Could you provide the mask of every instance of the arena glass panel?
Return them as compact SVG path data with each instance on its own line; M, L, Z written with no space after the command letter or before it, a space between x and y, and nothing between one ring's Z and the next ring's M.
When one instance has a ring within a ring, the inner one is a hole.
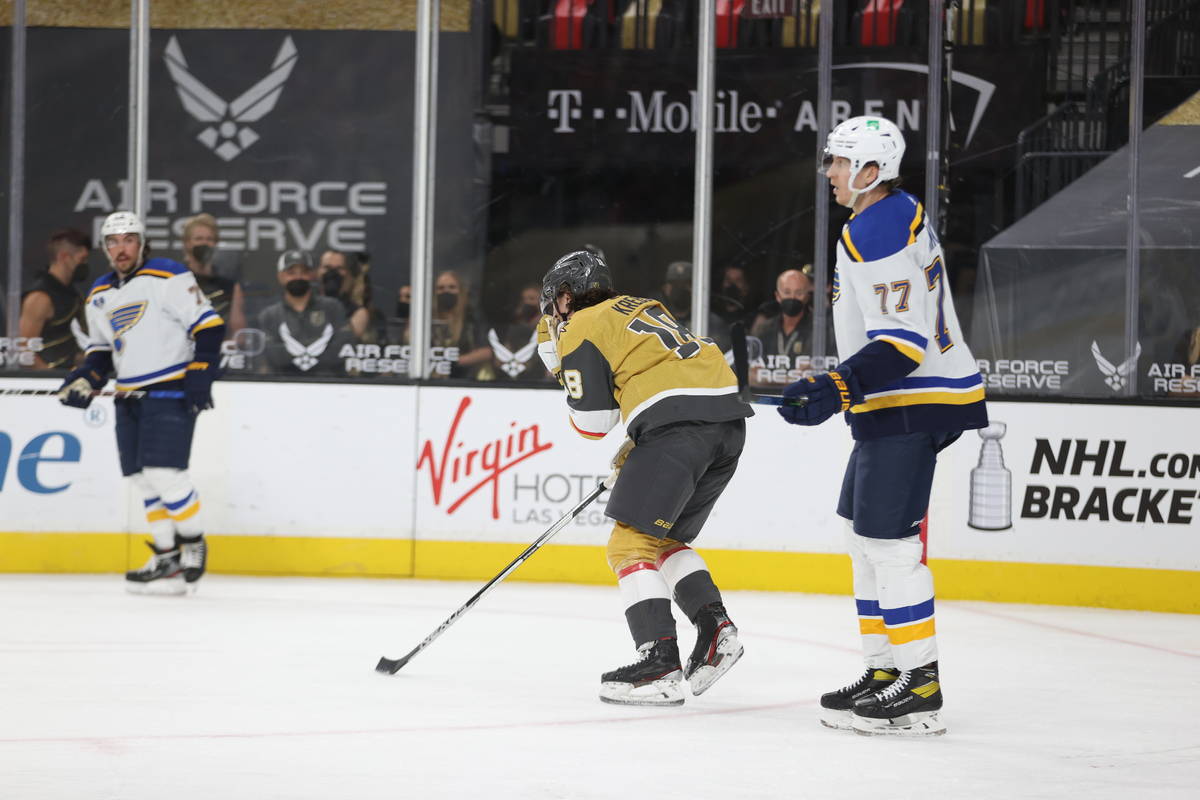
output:
M86 339L83 303L92 282L109 268L98 242L98 223L107 209L121 202L126 162L128 120L129 22L128 9L90 8L31 0L26 5L23 195L16 199L21 240L20 273L15 290L20 303L4 334L11 345L0 356L0 369L6 374L59 378L81 361ZM3 156L7 165L10 155L10 122L13 111L12 77L6 69L4 93ZM4 170L4 253L8 253L9 170ZM12 28L7 26L0 34L3 64L11 64Z
M155 12L150 40L148 240L155 253L185 264L226 324L222 357L223 379L274 377L290 380L372 380L407 377L400 357L405 331L395 318L397 288L406 279L410 242L415 2L381 7L366 4L308 5L272 4L230 11L230 7L178 6Z

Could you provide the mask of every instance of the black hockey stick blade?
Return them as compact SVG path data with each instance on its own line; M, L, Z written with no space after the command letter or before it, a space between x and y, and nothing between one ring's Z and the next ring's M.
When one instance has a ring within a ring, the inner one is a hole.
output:
M744 402L750 403L755 401L750 392L748 375L749 363L745 327L743 322L739 321L732 324L730 331L734 363L734 373L737 381L739 398Z
M407 664L411 657L411 653L399 659L394 660L386 657L381 657L375 669L379 673L391 675L394 674Z
M761 405L781 406L786 405L796 407L803 407L807 405L809 400L807 396L792 398L786 398L776 395L753 394L750 402Z

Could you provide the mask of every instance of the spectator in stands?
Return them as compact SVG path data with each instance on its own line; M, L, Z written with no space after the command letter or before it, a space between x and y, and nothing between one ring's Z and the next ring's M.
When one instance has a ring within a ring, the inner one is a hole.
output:
M537 343L536 332L541 313L539 308L540 298L540 284L529 284L521 288L507 323L489 330L487 337L493 353L492 369L497 380L553 380L539 359L535 358Z
M777 277L774 299L778 305L778 311L770 315L760 315L752 326L751 334L762 342L762 354L768 370L785 368L790 370L800 366L801 357L811 357L813 323L812 308L814 289L812 279L801 270L789 268ZM760 379L753 381L758 384L775 382L792 383L797 377L787 377L779 381Z
M469 378L484 377L478 375L481 365L490 365L492 352L487 343L486 333L469 303L467 286L458 273L452 270L445 270L437 276L434 288L431 341L433 348L441 348L449 365L448 369L439 368L435 358L433 377Z
M201 290L208 298L216 313L226 321L225 339L233 339L237 332L246 327L243 290L236 280L215 274L213 264L219 241L219 228L216 219L211 214L201 213L191 218L185 225L182 238L184 263L192 272Z
M744 266L729 265L722 270L720 280L712 294L712 309L728 326L739 321L748 322L753 310L756 306L756 300L753 296Z
M76 367L82 353L81 341L86 331L84 299L75 286L89 277L87 261L92 242L85 233L73 228L64 228L52 233L46 244L48 266L36 276L33 283L23 296L20 311L18 336L28 339L41 338L41 349L34 354L34 369L70 369Z
M322 293L326 297L337 299L341 304L351 332L356 340L363 341L370 322L371 315L367 305L370 293L364 274L355 258L349 253L334 249L326 249L321 256L317 271Z
M258 323L266 338L266 365L269 372L288 374L340 374L339 350L349 339L344 311L339 300L318 295L312 290L316 274L311 255L304 251L292 250L282 254L277 262L277 279L283 291L282 300L262 310Z
M693 266L690 262L676 261L668 265L662 292L665 305L675 320L685 327L691 329L691 305ZM706 336L714 340L724 353L730 349L729 327L718 315L710 311L708 315Z

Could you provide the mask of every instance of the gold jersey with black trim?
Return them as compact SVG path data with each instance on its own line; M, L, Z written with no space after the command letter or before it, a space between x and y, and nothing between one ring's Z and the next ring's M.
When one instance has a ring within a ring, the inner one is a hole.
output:
M599 439L623 419L628 434L636 441L640 432L673 422L720 422L753 416L753 410L739 398L736 379L719 347L709 339L697 337L676 321L658 300L621 295L574 313L558 341L562 370L559 376L567 392L572 426L585 438Z

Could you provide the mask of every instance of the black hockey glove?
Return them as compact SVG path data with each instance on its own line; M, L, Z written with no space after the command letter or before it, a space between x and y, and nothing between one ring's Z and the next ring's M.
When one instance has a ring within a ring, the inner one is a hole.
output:
M203 361L193 361L188 366L184 378L184 388L185 402L188 409L193 415L214 407L211 391L213 381L218 377L219 367L209 362Z
M98 371L86 364L69 373L57 393L60 403L67 406L85 409L89 406L93 398L92 393L101 389L107 382L107 378L102 376Z
M857 381L851 369L843 363L833 371L798 381L785 387L782 393L785 403L776 410L790 424L811 426L820 424L838 412L846 411L853 404L861 402L863 397ZM800 398L807 398L807 402L802 405L793 405L785 401Z

